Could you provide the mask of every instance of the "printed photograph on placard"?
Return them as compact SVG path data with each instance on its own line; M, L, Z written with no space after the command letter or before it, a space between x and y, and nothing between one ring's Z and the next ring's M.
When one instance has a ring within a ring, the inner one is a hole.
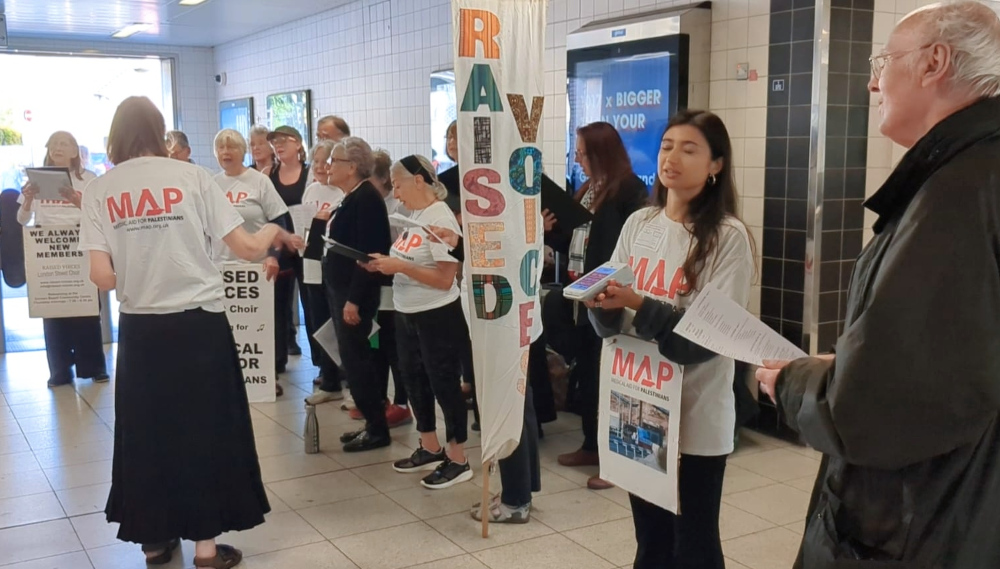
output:
M667 473L667 453L670 414L669 410L616 391L612 391L610 400L609 427L609 449L613 452L661 472Z

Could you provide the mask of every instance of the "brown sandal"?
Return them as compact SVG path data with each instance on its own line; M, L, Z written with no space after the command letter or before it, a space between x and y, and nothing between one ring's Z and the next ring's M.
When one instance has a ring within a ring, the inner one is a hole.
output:
M242 552L228 545L219 544L216 546L217 552L215 557L209 559L194 557L194 566L199 569L203 568L212 569L230 569L240 563L242 559Z

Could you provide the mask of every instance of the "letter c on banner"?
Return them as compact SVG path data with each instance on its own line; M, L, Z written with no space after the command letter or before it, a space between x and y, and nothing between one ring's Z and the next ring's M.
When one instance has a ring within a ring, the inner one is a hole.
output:
M526 196L532 196L540 194L542 177L542 154L539 149L532 147L517 148L512 154L509 163L509 174L511 186L519 193ZM528 157L532 158L532 179L529 186L527 179L526 162Z
M520 266L520 282L522 290L526 296L535 296L537 293L537 270L539 263L539 251L536 249L530 249L522 259Z
M472 283L474 301L477 317L484 320L496 320L508 314L513 304L513 291L508 280L500 275L479 275L473 274ZM487 308L486 301L486 286L492 287L496 295L495 305Z

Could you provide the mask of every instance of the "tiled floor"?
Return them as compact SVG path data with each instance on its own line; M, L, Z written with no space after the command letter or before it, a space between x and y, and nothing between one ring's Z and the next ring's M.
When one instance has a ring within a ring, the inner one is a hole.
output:
M369 453L344 455L335 438L356 424L332 403L319 408L323 454L305 455L300 435L305 417L302 402L315 371L295 357L284 380L285 396L275 404L254 405L253 418L262 468L273 510L266 524L251 531L224 536L221 540L243 549L248 569L393 569L409 567L429 569L600 568L630 567L634 546L627 495L619 489L595 493L585 488L586 479L594 470L563 468L556 463L557 454L578 448L581 438L578 418L569 414L546 426L542 444L543 492L535 498L533 520L525 526L494 526L485 541L467 510L481 495L481 473L471 482L437 493L420 488L418 475L395 474L387 462L408 455L418 442L412 426L397 429L392 447ZM112 447L113 384L101 386L82 381L74 387L47 389L44 353L14 353L0 359L0 565L6 569L145 569L138 546L117 542L115 527L106 523L102 512L109 488ZM818 453L746 431L727 469L721 527L729 569L783 569L791 566L798 546L811 483L818 466ZM184 542L183 551L167 568L191 567L193 544ZM469 454L474 461L480 458L474 447ZM478 436L472 437L470 448L478 445Z

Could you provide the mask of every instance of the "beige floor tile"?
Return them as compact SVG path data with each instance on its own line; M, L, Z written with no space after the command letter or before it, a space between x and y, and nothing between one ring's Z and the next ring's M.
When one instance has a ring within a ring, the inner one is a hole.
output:
M787 481L808 476L815 476L819 466L819 461L791 451L786 448L779 448L764 451L750 455L732 458L730 462L734 465L762 476L778 481Z
M219 542L229 544L243 551L245 556L256 555L324 541L323 536L297 513L293 512L285 512L276 514L268 514L265 523L247 531L226 533L219 537Z
M114 444L112 440L93 442L39 449L33 451L40 466L44 469L50 469L111 460L113 456Z
M580 487L585 487L589 478L599 474L599 466L575 467L565 467L560 465L554 460L549 460L542 458L541 463L544 468Z
M87 552L95 569L148 569L145 558L140 546L132 543L119 542L115 544L88 550ZM192 559L191 555L184 555L179 551L175 549L174 558L170 565L162 566L166 569L178 569L185 566L184 562Z
M69 415L55 414L19 419L18 423L22 431L27 435L37 432L59 430L70 433L76 430L90 426L106 426L100 417L94 411ZM30 444L32 437L28 437ZM33 448L39 448L32 444Z
M288 434L294 434L283 426L266 416L252 409L251 413L253 429L255 437L261 437Z
M55 494L50 491L48 492L0 500L0 528L19 526L59 519L66 517L62 507Z
M470 555L464 555L462 556L432 561L428 563L411 566L404 569L490 569Z
M628 564L634 560L636 551L635 531L632 519L630 518L605 523L569 531L563 534L567 537L608 561L616 566Z
M81 552L70 553L31 561L27 561L10 565L3 565L4 569L94 569L86 553L81 551Z
M353 468L391 462L409 457L414 450L400 443L393 441L390 446L370 451L355 453L344 453L338 439L332 439L328 442L324 442L321 447L325 455L329 456L346 467Z
M415 523L375 531L334 540L334 544L362 569L396 569L461 555L464 551L423 522Z
M342 470L343 466L329 457L322 454L306 454L300 450L296 453L270 457L264 457L259 460L263 481L267 483L309 476L334 471Z
M63 390L43 389L39 388L34 390L13 392L4 394L4 398L9 406L60 401L70 401L78 399L78 394L72 390Z
M393 470L391 465L384 463L352 469L351 471L367 483L383 493L389 493L398 490L413 488L419 486L420 479L428 473L399 473ZM479 477L474 477L474 482Z
M27 440L32 449L37 451L43 449L73 446L86 443L103 442L113 442L113 431L95 415L96 419L94 423L76 423L49 430L31 431L25 431Z
M467 511L475 503L481 500L482 488L467 482L446 489L438 490L432 490L419 486L390 493L386 495L419 518L424 520Z
M343 537L396 526L418 521L416 517L384 495L375 495L317 507L300 510L299 514L325 537L332 540Z
M348 559L345 555L328 541L316 543L244 558L241 568L252 569L357 569L356 565Z
M800 537L802 537L804 533L806 525L805 520L800 520L784 526L784 527L789 530L793 532Z
M268 488L277 495L290 507L295 510L343 501L349 499L378 494L377 490L363 481L350 471L339 471L314 476L283 481L269 484Z
M106 506L111 486L110 483L92 485L65 490L55 492L66 513L70 517L98 512L103 512Z
M30 471L40 470L38 463L31 452L15 453L4 455L0 463L0 475L15 474Z
M476 553L475 557L492 569L509 569L513 567L522 567L534 569L563 569L571 567L577 569L608 569L615 566L562 535L554 534Z
M47 492L52 490L42 470L33 470L31 471L7 474L0 475L0 499L3 499Z
M9 406L10 411L18 420L55 414L62 416L71 416L77 414L92 413L92 409L88 403L82 398L78 397L61 397L43 401L38 401L14 405Z
M800 538L787 529L779 527L724 542L723 549L726 557L734 560L744 565L750 569L782 569L792 567L798 551Z
M304 413L304 402L302 397L293 397L292 394L286 394L273 403L257 403L253 404L253 408L269 418L274 418L278 416L297 413Z
M15 433L16 434L4 435L0 435L0 456L15 453L23 453L31 450L29 445L23 434Z
M615 487L604 490L598 492L600 496L609 500L627 509L631 512L631 504L628 492L618 487Z
M749 471L730 463L726 467L723 490L724 495L740 492L774 484L774 480Z
M722 503L720 511L720 534L723 541L747 535L775 527L775 524L759 517L739 509L726 503Z
M534 494L534 496L540 496L554 494L569 490L578 489L583 486L557 474L547 468L541 468L541 491ZM491 477L491 492L495 494L502 489L499 472L495 472ZM482 476L480 472L471 482L478 487L482 488Z
M109 482L111 482L112 460L93 462L43 470L54 490L63 490Z
M469 511L466 507L466 511L443 517L427 520L426 523L435 529L467 552L473 553L487 549L519 542L536 537L555 533L552 529L535 519L526 524L490 524L489 529L489 536L486 540L482 538L481 529L481 523L472 518Z
M291 508L275 494L265 487L265 491L271 508L271 513L279 513L291 511Z
M785 484L802 491L811 494L815 485L816 477L815 475L811 476L808 476L785 482Z
M287 431L283 433L274 435L258 436L255 440L257 453L259 458L304 452L304 444L303 439Z
M94 549L119 543L117 536L119 524L108 522L104 513L96 513L69 518L85 549Z
M756 516L778 525L785 525L796 521L805 519L809 501L809 494L786 485L774 485L734 494L722 497L724 502Z
M749 569L744 565L737 562L731 559L726 558L725 563L726 569Z
M3 554L3 561L10 564L60 555L82 550L82 546L68 520L62 519L32 525L22 526L0 530L0 550Z
M823 455L822 453L814 449L807 446L792 445L786 448L789 450L796 453L818 461L822 459Z
M533 500L533 516L548 526L560 532L630 517L630 511L590 490L581 489L548 496L541 496Z

